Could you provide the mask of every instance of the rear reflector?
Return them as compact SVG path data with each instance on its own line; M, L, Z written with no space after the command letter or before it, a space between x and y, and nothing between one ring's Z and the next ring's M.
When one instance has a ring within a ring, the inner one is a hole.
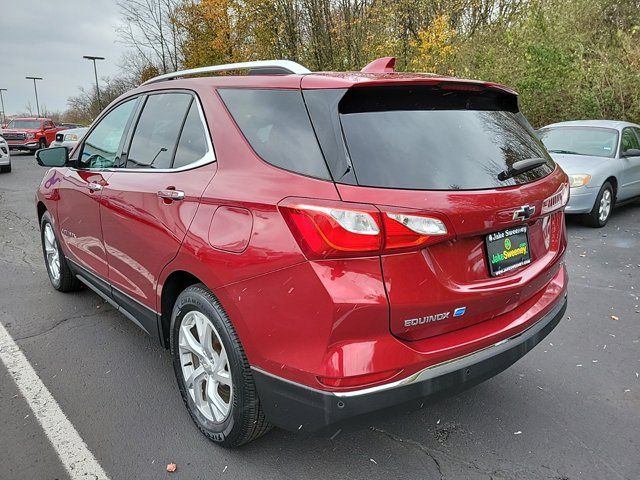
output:
M452 237L451 230L447 228L444 219L425 214L412 212L382 212L373 205L344 203L335 201L292 199L288 199L280 203L279 207L296 240L308 259L321 259L377 255L402 250L420 248Z
M386 371L354 376L344 377L326 377L318 376L317 379L323 385L331 387L349 387L364 386L388 380L394 377L403 370L401 369L395 369Z

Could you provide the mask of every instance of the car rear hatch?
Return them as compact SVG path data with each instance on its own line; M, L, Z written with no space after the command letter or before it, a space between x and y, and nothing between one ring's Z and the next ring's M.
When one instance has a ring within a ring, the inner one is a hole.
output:
M506 90L475 83L445 82L439 84L413 85L358 86L350 89L306 90L304 96L318 138L343 201L376 205L388 238L381 250L381 264L390 306L390 330L404 340L418 340L465 327L526 306L557 274L566 244L563 210L569 192L565 174L554 163L519 110L516 95ZM392 243L389 231L423 232L415 242Z

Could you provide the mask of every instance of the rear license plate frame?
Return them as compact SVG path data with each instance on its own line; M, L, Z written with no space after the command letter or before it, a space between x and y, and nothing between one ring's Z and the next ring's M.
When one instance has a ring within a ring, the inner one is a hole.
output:
M531 258L529 232L528 225L521 225L503 230L491 233L485 236L485 245L487 257L487 261L490 277L496 277L506 274L531 263Z

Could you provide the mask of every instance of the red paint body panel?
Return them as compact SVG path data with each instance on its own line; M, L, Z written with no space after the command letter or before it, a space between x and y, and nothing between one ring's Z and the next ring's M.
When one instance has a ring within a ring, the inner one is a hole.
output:
M557 191L566 180L566 175L558 166L552 174L538 181L513 187L476 191L416 191L372 188L338 185L342 199L354 202L375 203L388 210L388 206L410 208L442 215L449 220L456 236L453 240L428 247L418 252L383 256L382 264L391 310L391 331L402 338L413 340L441 334L506 313L518 303L525 301L545 286L567 247L563 213L541 216L542 202ZM532 264L496 278L489 276L484 239L486 234L523 224L506 214L525 204L535 206L537 214L528 220ZM464 316L408 328L403 325L405 320L451 311L459 307L467 307Z
M54 186L57 192L56 202L59 237L67 254L76 262L93 272L106 278L108 273L108 267L104 245L102 238L102 231L100 219L100 203L101 191L93 191L88 188L89 183L96 183L103 186L108 185L108 180L113 173L103 173L92 171L84 171L65 168L58 170L57 177L62 180Z
M209 230L209 242L213 247L217 249L234 253L241 253L246 249L249 244L253 227L253 216L250 210L237 207L221 206L215 210Z
M219 299L237 331L251 365L280 377L322 390L341 390L320 384L316 377L341 378L397 370L397 377L407 376L424 368L471 353L522 332L549 311L567 291L567 276L562 260L566 245L563 211L540 215L542 202L568 180L559 168L543 179L525 185L479 191L414 191L345 185L292 173L269 165L253 151L216 92L216 88L245 88L308 89L415 84L465 83L514 93L505 87L489 83L418 74L375 74L355 73L177 79L139 87L126 96L161 90L188 89L198 94L215 152L216 162L181 172L90 172L69 168L53 169L45 179L57 174L61 181L46 186L43 180L36 198L53 214L65 254L149 309L169 317L171 312L161 312L163 288L171 275L185 271L206 285ZM289 197L371 205L372 209L438 214L453 231L446 241L411 251L354 258L308 261L277 205ZM536 214L528 220L532 263L496 278L489 276L483 236L521 223L513 221L512 210L526 204L536 206ZM466 305L468 314L408 331L403 324L404 319L434 314ZM170 188L185 192L185 200L169 202L158 197L156 192ZM104 188L97 196L86 189L87 182L99 182Z
M213 163L197 169L177 172L150 172L138 173L133 170L116 172L111 175L109 183L102 192L100 213L104 242L109 269L107 278L112 285L152 310L159 311L156 293L157 280L163 268L176 256L199 206L202 193L215 174L217 165ZM177 189L186 193L183 201L170 201L158 197L158 190Z

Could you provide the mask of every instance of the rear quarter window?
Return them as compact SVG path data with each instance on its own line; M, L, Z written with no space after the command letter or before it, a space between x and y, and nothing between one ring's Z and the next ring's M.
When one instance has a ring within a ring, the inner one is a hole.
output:
M331 179L316 138L300 90L238 89L220 89L219 94L243 134L255 152L265 161L277 167L308 176L324 179Z

